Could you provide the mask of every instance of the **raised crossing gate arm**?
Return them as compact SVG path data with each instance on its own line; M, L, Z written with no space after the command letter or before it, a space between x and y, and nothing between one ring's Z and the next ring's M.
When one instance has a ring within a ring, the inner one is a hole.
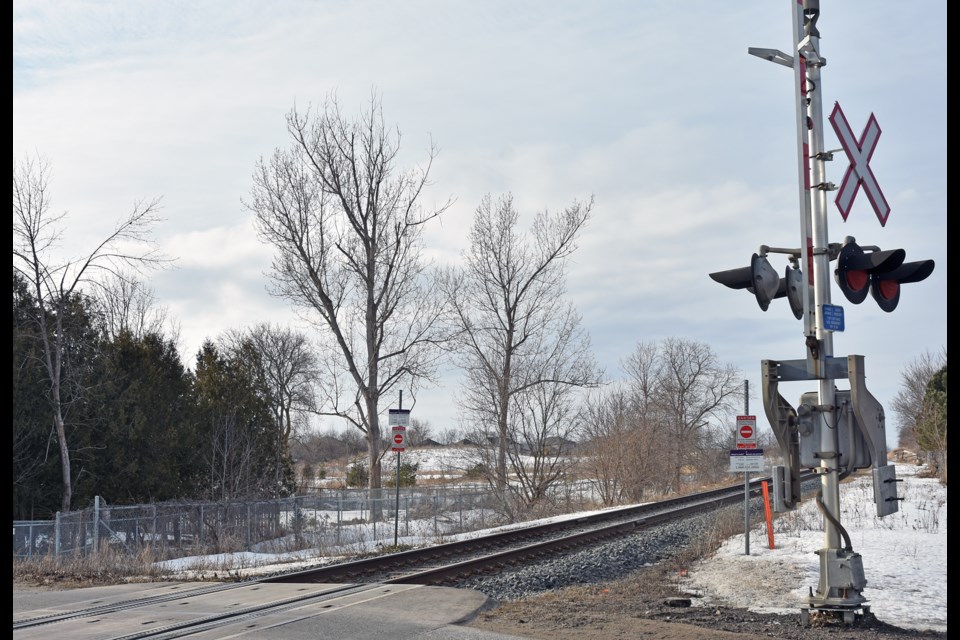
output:
M856 418L855 422L868 447L872 463L874 491L874 497L878 517L883 517L899 511L899 498L897 494L895 465L888 465L884 411L881 404L866 388L864 359L863 355L850 355L848 361L851 402L853 411Z
M845 358L831 357L824 360L823 377L809 371L807 360L765 360L761 362L763 403L768 420L787 462L786 468L773 474L782 481L775 483L775 504L777 511L794 510L801 500L800 469L817 468L820 463L820 427L825 424L836 430L835 451L840 460L837 469L844 476L858 469L873 469L874 495L878 518L899 511L895 467L887 464L885 421L883 407L865 386L864 355L852 355ZM784 381L849 378L850 390L835 390L836 406L818 405L816 392L802 393L800 408L794 408L779 392L779 382ZM825 413L832 417L823 424L817 414Z
M799 460L799 438L797 430L796 410L778 393L779 375L779 362L765 359L761 364L763 382L762 387L763 402L765 413L781 449L787 460L782 493L777 491L777 505L782 501L784 508L788 510L796 509L801 499Z
M868 445L873 467L877 468L887 464L887 455L884 411L881 404L866 388L865 380L864 355L850 355L848 359L848 363L852 408L857 419L857 423Z

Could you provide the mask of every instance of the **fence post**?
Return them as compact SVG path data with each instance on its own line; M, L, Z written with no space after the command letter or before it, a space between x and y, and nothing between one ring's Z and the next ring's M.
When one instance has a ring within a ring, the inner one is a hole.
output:
M303 518L302 511L301 499L295 496L293 499L294 523L295 543L299 546L302 541L303 530L302 525Z
M99 524L100 502L100 496L95 496L93 531L93 546L95 555L99 550Z
M382 501L380 497L380 490L377 490L377 497L370 496L369 513L369 519L372 524L372 529L373 543L378 542L377 533L377 520L379 519L376 514L382 514L382 507L383 509Z
M57 510L56 514L55 525L55 557L59 557L61 549L61 512ZM32 539L31 542L32 545Z
M342 514L344 493L344 489L342 487L338 495L337 511L336 532L336 544L339 546L341 543L341 532Z

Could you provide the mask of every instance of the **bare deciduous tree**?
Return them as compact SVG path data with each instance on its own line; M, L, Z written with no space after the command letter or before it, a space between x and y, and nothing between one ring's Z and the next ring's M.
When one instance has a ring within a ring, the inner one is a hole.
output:
M660 345L656 367L656 380L659 427L669 438L670 448L665 452L671 461L674 491L680 490L682 469L686 461L695 459L695 455L709 440L711 425L715 426L729 420L743 399L742 375L734 366L720 364L708 345L680 338L668 338Z
M708 345L677 338L670 338L660 343L640 343L621 363L628 378L604 394L591 398L583 425L586 432L585 457L594 483L601 487L604 501L649 499L646 492L662 493L680 490L685 467L698 474L703 481L715 481L720 470L725 468L723 457L729 448L723 440L729 420L742 396L742 381L736 369L719 363Z
M645 494L663 490L664 458L660 452L662 436L657 429L657 425L644 417L637 399L638 391L627 383L620 382L587 400L583 424L583 441L582 452L583 468L606 506L626 501L637 502L650 498Z
M318 413L345 419L367 436L370 493L381 487L381 398L395 388L407 389L415 400L417 388L433 380L436 370L442 304L429 285L427 266L421 255L423 226L440 215L451 203L425 210L419 205L436 152L432 146L425 166L401 173L396 166L400 145L399 131L394 138L384 125L380 100L373 94L368 109L353 121L345 118L335 97L328 98L321 110L301 112L295 108L287 115L287 129L293 143L257 164L248 209L255 214L259 236L276 250L271 273L272 293L284 297L321 326L322 364L329 369L321 379Z
M642 342L637 344L633 352L626 357L621 364L628 377L626 385L629 412L627 422L629 428L626 438L630 457L624 477L626 495L633 501L643 500L648 492L662 493L672 487L670 468L670 457L663 454L671 447L671 437L663 425L666 420L663 398L664 391L660 387L659 377L662 363L660 345L649 342Z
M945 346L937 355L927 351L908 363L901 373L901 386L890 405L897 418L898 446L915 449L917 445L917 427L924 413L924 399L927 392L927 386L933 376L947 361L947 354Z
M507 451L511 473L518 482L507 485L523 507L530 507L549 502L551 488L566 477L573 468L572 446L574 442L574 434L578 431L580 418L577 403L580 395L572 393L576 388L562 383L550 382L533 387L528 392L514 396L515 427Z
M163 335L163 326L168 321L167 308L158 306L153 291L133 273L120 276L107 278L103 283L95 300L99 317L104 324L104 329L109 339L113 339L125 330L133 336L139 338L149 334ZM177 343L179 330L173 325L170 338Z
M585 402L583 426L581 432L581 468L587 479L593 486L602 504L607 507L617 504L625 494L624 473L627 467L626 456L627 451L622 445L628 431L626 423L628 414L626 395L618 386L611 389L605 389L587 397Z
M208 446L204 451L203 456L207 471L207 481L211 500L225 500L256 496L261 486L254 470L257 448L257 444L250 432L239 425L235 412L226 410L213 418L208 434Z
M602 375L591 354L589 339L573 306L565 302L565 264L576 248L576 237L589 219L594 201L576 202L554 216L545 211L536 215L529 236L518 230L519 214L509 193L494 201L488 194L476 209L463 269L447 272L443 286L454 310L458 338L455 349L467 379L464 390L464 411L479 425L495 425L496 461L487 467L494 473L492 484L503 500L507 485L507 460L509 443L517 440L512 412L520 395L548 384L582 388L597 385Z
M433 440L434 435L432 426L429 421L412 418L410 426L406 433L406 438L407 446L414 447L421 446L428 441Z
M918 448L924 453L928 462L943 483L947 483L947 446L948 438L947 367L945 363L932 377L928 383L923 405L923 413L919 420L916 431Z
M13 162L13 268L29 282L37 303L35 320L42 345L44 367L49 380L49 398L60 457L62 476L62 511L71 510L72 486L70 454L65 413L61 395L64 372L64 349L69 339L64 324L69 305L86 287L98 287L110 277L123 279L126 270L161 265L165 260L148 241L148 231L158 220L159 199L136 203L131 213L119 221L110 233L89 252L75 258L60 259L56 252L66 214L52 214L49 187L49 165L43 158L25 160Z
M290 441L296 431L304 427L310 413L316 412L314 385L317 378L317 359L306 336L292 329L259 322L248 330L228 333L225 338L232 353L239 356L246 350L251 360L250 364L269 395L268 402L276 423L276 447L275 482L280 483L282 472L281 456L290 455Z

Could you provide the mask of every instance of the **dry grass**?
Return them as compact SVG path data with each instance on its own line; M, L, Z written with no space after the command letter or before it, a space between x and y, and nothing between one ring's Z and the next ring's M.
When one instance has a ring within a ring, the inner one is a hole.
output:
M705 534L693 541L671 560L675 572L678 576L686 568L692 565L698 560L708 557L721 547L724 542L730 537L737 534L742 534L744 530L744 523L743 508L736 506L727 506L713 513L713 521Z
M146 582L182 579L173 571L155 563L170 557L162 557L149 548L136 555L105 548L95 554L55 556L47 555L13 559L13 578L15 584L55 587L97 586L135 582ZM715 520L708 533L700 538L682 554L673 560L677 568L689 566L697 559L713 553L729 536L743 531L742 507L732 506L718 510L714 515ZM206 576L215 576L219 580L239 579L243 567L230 558L204 561L197 560L191 567L190 574L195 580L204 580ZM551 516L563 512L562 505L546 502L524 514L524 519ZM371 555L389 552L392 548L376 548L367 540L360 538L353 544L355 555ZM217 541L216 553L243 550L246 546L239 540L225 538ZM288 540L278 546L288 549L293 547L302 548L304 544L294 545ZM701 490L711 487L696 487Z
M169 573L154 565L155 559L151 551L147 550L135 556L107 549L95 554L82 555L80 554L57 557L51 554L26 558L13 558L13 583L40 586L61 586L66 587L108 585L132 582L147 582L169 579Z

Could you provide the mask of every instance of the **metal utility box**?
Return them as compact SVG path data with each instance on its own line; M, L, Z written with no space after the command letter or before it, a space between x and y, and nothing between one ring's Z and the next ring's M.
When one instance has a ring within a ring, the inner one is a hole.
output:
M890 464L873 469L874 497L878 517L883 517L897 512L899 508L895 465Z
M790 494L789 489L790 475L787 471L786 467L782 465L777 465L772 467L772 483L773 487L772 491L773 507L773 511L778 513L792 511L787 505L785 497Z
M833 450L840 453L839 468L849 470L870 468L872 462L869 447L857 423L857 419L853 410L849 390L836 390L835 395L836 410L830 411L817 411L818 392L807 392L802 395L798 409L799 460L801 468L813 469L821 465L821 430L825 428L831 430L833 437Z

